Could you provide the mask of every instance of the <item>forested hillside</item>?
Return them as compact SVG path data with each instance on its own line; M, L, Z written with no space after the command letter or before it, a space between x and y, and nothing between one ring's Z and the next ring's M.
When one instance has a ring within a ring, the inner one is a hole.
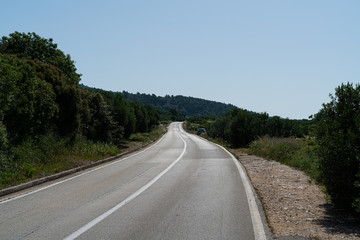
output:
M145 104L150 104L156 107L166 110L175 109L187 116L204 115L214 115L221 116L226 112L234 108L235 106L228 104L196 98L191 97L179 96L171 96L167 95L164 97L157 96L153 94L139 94L141 93L134 94L123 91L122 93L125 99L129 99Z
M155 107L153 104L141 103L135 100L126 99L126 101L130 102L133 104L139 104L148 109L150 109L154 112L158 112L157 113L158 116L161 121L184 121L186 117L186 115L180 112L175 108L173 107L169 109L164 109L159 107ZM101 94L106 101L107 102L108 102L110 106L116 106L116 99L124 99L123 93L119 92L107 91L97 88L89 87L85 85L81 84L80 83L80 87L91 92ZM153 114L150 118L154 118ZM141 120L141 116L136 116L140 117Z

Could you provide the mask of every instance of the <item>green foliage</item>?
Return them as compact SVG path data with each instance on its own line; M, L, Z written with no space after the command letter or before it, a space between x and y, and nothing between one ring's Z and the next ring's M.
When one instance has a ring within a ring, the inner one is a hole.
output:
M24 181L25 179L37 177L76 166L84 159L97 159L116 154L120 152L119 148L114 144L121 144L124 138L130 138L133 133L148 132L155 126L159 124L159 109L151 106L124 99L121 93L100 90L92 91L79 87L80 74L76 73L75 66L69 55L64 54L51 39L44 39L34 33L23 33L15 32L6 37L2 37L0 44L0 187L6 186Z
M175 108L171 108L169 111L170 115L170 120L173 121L184 121L185 119L185 115L181 113Z
M122 94L117 92L105 91L100 89L90 88L82 86L85 91L89 91L100 94L103 98L108 106L110 111L116 127L113 134L115 140L121 138L121 137L128 138L134 133L144 132L148 132L155 126L159 124L160 117L158 109L150 105L144 105L137 102L124 99Z
M358 83L355 87L349 83L336 87L335 96L330 95L331 102L323 105L323 109L314 117L319 119L316 128L316 135L319 147L318 152L320 160L321 177L332 200L335 205L342 208L350 208L354 205L360 211L358 203L360 198L360 189L358 184L360 177L360 86Z
M133 109L129 108L126 108L125 112L126 116L126 120L124 126L124 130L123 134L125 138L129 138L131 135L131 134L135 132L136 128L136 117L134 113Z
M0 117L0 176L1 174L2 173L8 171L11 164L11 160L9 159L8 152L9 143L7 137L7 133L6 128L3 124ZM0 116L1 118L1 114Z
M288 164L289 165L298 169L304 172L314 179L319 183L323 183L320 175L319 166L319 159L316 153L317 149L317 146L314 140L308 139L299 151L296 151L290 160Z
M91 140L96 141L107 142L111 142L113 138L112 134L113 134L114 125L113 121L109 107L105 102L102 96L98 93L94 93L89 95L90 99L89 105L90 109L90 120L88 123L88 127L86 136Z
M235 147L246 146L257 138L265 135L281 137L287 137L291 136L300 137L307 134L311 121L305 120L296 120L282 119L279 117L269 117L267 113L256 113L245 110L244 109L234 108L207 126L204 126L207 130L210 137L217 139L219 138L225 141L229 144Z
M36 73L37 77L44 80L50 84L56 96L55 100L58 110L54 123L57 132L62 136L74 136L77 134L84 116L88 108L88 103L87 99L88 95L77 86L71 83L68 79L63 73L62 70L52 65L44 63L38 60L26 60L27 63L33 68Z
M153 94L144 94L136 93L138 94L133 94L123 91L122 93L125 99L132 100L144 104L150 104L156 107L166 111L170 111L171 109L175 109L181 114L186 116L205 115L209 115L213 114L219 116L223 115L227 111L228 111L235 107L233 105L216 102L197 98L180 96L171 96L167 95L164 97L157 96ZM176 116L176 121L180 120L182 121L185 119L171 113L170 118ZM170 116L165 114L163 120L171 120L165 118Z
M12 140L17 141L25 136L28 136L36 134L41 134L48 130L54 117L57 112L57 107L55 103L55 95L50 84L45 81L38 78L30 65L23 61L14 57L0 54L0 75L1 79L0 84L0 113L2 111L3 121Z
M69 151L73 154L77 155L78 156L85 156L85 158L94 158L95 156L95 159L101 157L112 156L120 153L120 151L114 144L108 143L98 142L94 142L85 138L79 137L78 137L69 148Z
M289 162L293 156L295 152L297 152L302 146L301 142L293 138L282 138L265 136L254 141L249 145L249 153L261 156L284 163Z
M76 73L76 68L73 61L69 55L65 55L61 50L57 49L57 44L53 43L53 39L46 39L41 37L35 33L27 33L14 32L7 37L3 36L0 42L0 53L15 54L20 57L25 57L30 58L34 60L36 59L48 64L54 65L55 66L62 70L63 74L65 74L71 82L73 84L78 84L80 80L80 74Z
M24 176L27 178L32 178L33 174L37 171L36 170L32 165L33 164L27 163L23 165Z
M8 148L8 144L10 143L8 143L6 127L4 125L1 120L1 117L0 120L0 154L4 153Z
M47 133L46 135L38 136L35 138L28 138L26 139L16 146L12 148L12 154L4 156L0 155L0 188L25 181L27 179L44 176L45 175L75 167L86 160L95 160L120 153L120 150L113 144L97 142L96 143L83 137L78 137L74 140L67 138L61 138L51 133Z
M321 183L319 168L319 160L316 154L316 150L317 146L313 138L306 138L299 140L292 138L282 138L265 136L256 140L252 142L249 146L248 153L256 155L261 156L268 159L271 159L290 166L300 170L304 172L312 178Z

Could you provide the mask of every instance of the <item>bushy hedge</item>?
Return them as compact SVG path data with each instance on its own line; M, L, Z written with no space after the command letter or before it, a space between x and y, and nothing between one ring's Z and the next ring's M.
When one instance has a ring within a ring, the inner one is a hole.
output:
M348 209L352 207L360 211L360 188L359 184L360 176L360 93L360 84L354 85L349 83L343 84L336 89L335 96L331 96L331 102L323 105L323 108L315 117L318 121L316 129L316 135L319 147L318 151L320 159L320 168L322 180L334 204L339 207Z

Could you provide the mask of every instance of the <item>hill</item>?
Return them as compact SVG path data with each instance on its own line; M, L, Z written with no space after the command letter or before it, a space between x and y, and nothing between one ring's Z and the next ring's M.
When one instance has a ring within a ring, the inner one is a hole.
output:
M181 96L182 95L175 96L171 96L167 95L164 97L153 95L141 93L134 94L123 91L122 94L124 98L138 102L144 104L150 104L154 106L165 110L176 109L187 116L204 115L212 115L221 116L226 112L234 108L234 105L222 103L214 101L206 100L198 98Z

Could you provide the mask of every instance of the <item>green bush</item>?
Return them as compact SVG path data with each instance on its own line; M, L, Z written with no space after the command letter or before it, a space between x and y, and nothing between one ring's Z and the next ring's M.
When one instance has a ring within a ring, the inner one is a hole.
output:
M36 170L33 166L32 164L31 164L28 163L24 164L23 168L25 177L27 178L31 178L35 172Z
M7 150L8 146L7 132L5 127L1 120L1 113L0 115L0 154L1 154L5 151Z
M316 150L317 146L312 138L304 138L299 140L294 138L281 138L265 136L256 140L251 143L248 150L250 154L254 154L265 158L274 160L305 172L305 173L318 182L322 182L319 176L318 162L319 162L316 154Z
M249 153L265 157L282 163L286 163L290 161L296 151L297 151L302 147L302 143L294 138L282 138L265 136L254 141L250 144Z
M313 139L305 139L305 141L301 148L293 154L292 158L289 160L288 165L300 170L304 172L312 178L316 180L316 182L321 183L321 181L319 169L319 160L316 152L317 146Z
M113 144L99 142L95 142L95 143L92 141L82 137L78 137L75 141L70 147L69 151L75 154L80 156L85 155L89 157L92 156L95 158L98 158L102 156L109 156L119 154L120 152L119 148L118 148Z
M355 87L349 83L343 84L336 89L335 96L330 95L331 102L323 105L323 109L315 116L319 121L316 128L317 141L319 146L318 151L320 159L320 163L321 177L326 188L330 196L332 201L337 207L349 209L353 207L360 212L360 185L359 187L360 171L359 167L360 159L360 86L358 83Z

